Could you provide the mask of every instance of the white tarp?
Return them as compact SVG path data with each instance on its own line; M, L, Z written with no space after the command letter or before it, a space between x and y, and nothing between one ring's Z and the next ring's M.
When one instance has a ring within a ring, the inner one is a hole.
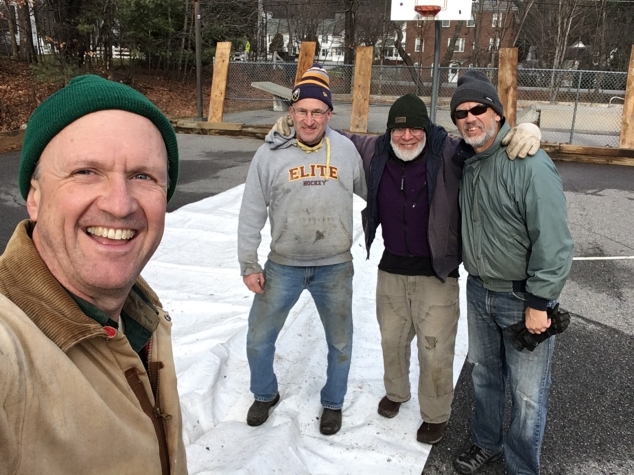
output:
M237 223L243 189L243 184L226 192L186 206L167 216L165 234L161 245L143 274L157 292L173 320L174 351L184 422L184 435L190 474L386 474L420 474L431 447L416 441L416 431L421 422L416 391L418 366L414 341L411 370L412 399L401 407L400 414L391 420L377 415L377 404L384 394L380 336L375 314L376 268L382 252L380 230L373 246L371 260L366 260L359 213L366 203L355 197L355 232L352 250L355 266L353 312L354 324L354 345L348 389L343 410L343 426L338 434L326 437L319 433L320 400L319 393L325 381L327 350L322 326L310 295L306 291L291 312L277 342L275 368L280 386L281 399L266 423L256 429L245 424L246 413L253 400L249 387L249 373L245 349L247 321L252 295L242 282L237 261ZM458 377L467 352L464 295L461 295L461 312L454 367L454 384ZM270 235L265 227L259 261L264 262L268 253Z

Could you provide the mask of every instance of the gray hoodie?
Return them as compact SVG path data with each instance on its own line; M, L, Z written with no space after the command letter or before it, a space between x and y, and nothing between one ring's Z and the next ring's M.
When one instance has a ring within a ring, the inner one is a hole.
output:
M276 132L270 132L252 160L246 182L239 216L238 235L238 256L242 276L262 272L262 268L258 261L257 249L261 241L261 231L269 216L272 239L268 259L278 264L293 266L317 266L338 264L352 260L350 250L353 239L353 192L365 199L367 192L362 160L353 143L345 137L327 127L322 147L313 152L306 152L298 147L295 136L285 137Z

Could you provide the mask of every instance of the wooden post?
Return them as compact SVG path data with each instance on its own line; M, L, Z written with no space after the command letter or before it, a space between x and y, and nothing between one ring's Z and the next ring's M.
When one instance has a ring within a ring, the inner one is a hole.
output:
M500 48L499 52L498 81L498 93L503 106L506 119L511 126L515 126L517 107L517 78L518 52L518 48Z
M367 133L370 92L373 57L373 46L361 46L356 49L354 81L352 91L352 107L350 127L350 131L354 133L356 132Z
M297 84L301 78L304 72L308 70L313 65L314 61L315 52L316 46L316 42L302 42L301 45L300 52L296 74L295 80L295 84Z
M619 146L621 148L634 149L634 45L632 45L631 54L628 71L625 96L623 108L622 122Z
M210 99L208 122L222 122L227 81L231 46L231 42L219 42L216 47L216 51L213 69L213 76Z

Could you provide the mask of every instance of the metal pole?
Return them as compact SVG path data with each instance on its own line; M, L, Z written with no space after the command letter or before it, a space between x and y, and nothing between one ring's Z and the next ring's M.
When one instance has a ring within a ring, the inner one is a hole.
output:
M196 58L196 67L197 89L197 112L198 116L196 120L203 121L202 91L202 74L201 43L201 33L199 4L199 0L194 0L195 24L195 36L196 46L195 50Z
M573 113L571 128L570 134L569 143L572 144L574 133L576 118L580 92L581 81L582 75L582 71L579 71L579 75L577 92L576 97Z
M433 77L432 80L431 109L430 119L434 124L436 121L436 112L438 100L439 88L439 69L440 55L441 33L441 28L442 22L438 20L435 20L435 41L434 62L432 72Z

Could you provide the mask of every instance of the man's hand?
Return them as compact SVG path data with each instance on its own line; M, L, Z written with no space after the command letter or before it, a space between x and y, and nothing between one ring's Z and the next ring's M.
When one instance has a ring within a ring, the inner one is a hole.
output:
M278 119L272 128L270 132L277 132L283 136L287 137L291 135L291 128L294 124L290 114L285 114Z
M535 334L541 334L549 328L551 324L551 320L549 319L546 311L542 311L527 307L525 314L525 324L526 328L530 333Z
M263 273L256 273L243 276L243 281L249 290L255 293L262 294L264 293L264 289L265 279Z
M528 155L535 155L540 148L541 134L540 128L531 123L522 123L512 128L502 140L502 145L507 145L507 154L509 159L513 160L517 157L524 158Z

